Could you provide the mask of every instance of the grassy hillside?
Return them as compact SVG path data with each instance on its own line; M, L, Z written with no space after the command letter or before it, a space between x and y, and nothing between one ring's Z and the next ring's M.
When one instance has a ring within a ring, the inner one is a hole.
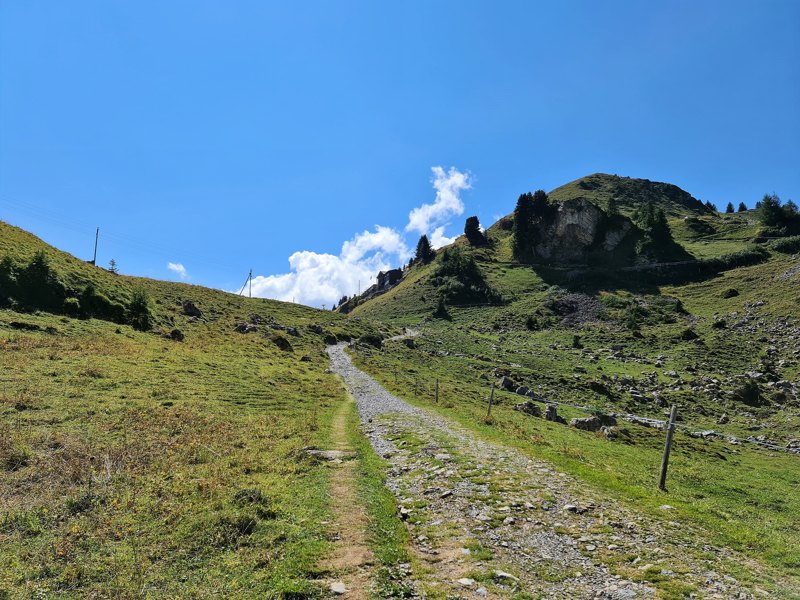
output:
M135 288L143 287L152 298L156 324L152 332L139 332L127 325L94 319L76 319L44 312L0 311L0 542L0 597L311 597L320 593L321 563L330 548L329 469L304 453L304 447L328 447L332 415L347 400L338 380L327 371L326 339L390 333L395 329L291 304L246 298L195 286L114 275L56 250L19 229L0 222L0 253L23 263L42 250L54 271L68 286L79 287L91 282L112 301L125 302ZM203 315L197 319L185 314L179 300L191 299ZM237 321L258 324L247 334L235 331ZM164 337L175 328L186 336L183 342Z
M763 440L784 448L800 436L799 342L800 330L800 262L791 252L776 252L769 243L752 244L759 227L751 212L725 216L692 207L691 196L670 192L675 197L667 200L673 237L709 267L687 275L651 277L640 271L623 269L597 277L585 272L565 273L516 263L511 256L511 223L507 217L488 229L489 247L469 249L462 237L457 243L474 257L485 279L503 295L504 302L479 306L447 305L448 318L434 318L440 294L433 277L438 263L414 266L397 287L356 307L354 314L420 329L416 349L389 343L382 351L359 351L356 361L398 394L433 406L435 381L439 379L441 404L434 407L487 436L511 441L534 455L544 457L596 487L655 513L664 502L677 507L680 516L707 527L719 543L732 545L788 574L800 569L799 502L792 490L800 483L800 456L745 443L731 444L719 438L692 438L687 433L708 430L732 436ZM610 435L580 431L511 410L526 398L510 391L498 391L499 404L490 425L484 421L489 386L503 375L542 398L590 409L561 408L567 418L617 411L663 420L671 404L677 404L681 420L668 495L654 489L664 433L620 420ZM587 190L574 183L555 190L551 196L607 193L610 178L595 175L603 185ZM759 263L736 267L735 253L757 253ZM628 210L635 205L636 197L626 201Z
M647 202L652 202L663 208L669 217L708 215L715 213L687 192L672 184L599 173L580 178L555 189L548 193L551 200L559 202L577 198L584 198L602 207L606 207L610 199L614 199L620 212L629 216L637 208Z

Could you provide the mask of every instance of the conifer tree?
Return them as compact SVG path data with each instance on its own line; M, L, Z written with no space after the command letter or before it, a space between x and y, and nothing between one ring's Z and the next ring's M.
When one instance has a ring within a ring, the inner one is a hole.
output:
M486 243L486 239L480 228L479 220L477 216L471 216L466 219L464 233L471 246L480 246Z
M428 239L427 235L423 234L419 240L416 249L416 260L423 263L428 263L434 258L435 252L432 248Z
M730 214L734 213L734 207L732 203L733 202L728 202L727 206L726 207L726 214Z
M748 210L746 205L744 202L740 202L738 209L738 212L745 212Z
M530 250L530 227L533 216L533 197L531 193L526 193L519 196L514 212L513 237L513 255L517 260L522 261L527 258Z

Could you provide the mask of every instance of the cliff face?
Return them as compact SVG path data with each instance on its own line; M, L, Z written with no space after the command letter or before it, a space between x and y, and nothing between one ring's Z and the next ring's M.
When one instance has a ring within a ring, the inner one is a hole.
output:
M617 215L609 216L594 204L582 198L577 198L560 203L555 211L537 223L533 253L536 260L550 263L585 264L598 260L607 260L627 256L634 243L638 230L628 218Z

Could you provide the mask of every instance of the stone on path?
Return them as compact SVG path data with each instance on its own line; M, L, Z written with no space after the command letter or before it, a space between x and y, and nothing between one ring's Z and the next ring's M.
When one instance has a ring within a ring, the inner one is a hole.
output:
M340 581L338 581L331 584L330 587L331 592L337 595L343 595L348 591L344 583Z

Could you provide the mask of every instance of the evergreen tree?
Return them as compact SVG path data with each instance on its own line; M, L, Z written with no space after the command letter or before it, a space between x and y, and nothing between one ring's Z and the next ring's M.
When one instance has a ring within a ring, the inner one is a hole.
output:
M781 202L778 196L774 194L765 194L760 204L759 213L759 218L762 224L769 227L777 226L783 223L785 216L784 212L781 206Z
M427 235L423 234L419 240L416 249L416 260L422 263L428 263L434 258L435 252L432 248L428 239Z
M533 218L533 195L528 192L519 196L514 212L513 237L512 245L514 258L520 261L527 259L529 255L531 246L530 239L530 228Z
M717 212L716 206L709 201L706 201L705 205L708 210L712 211Z
M471 246L480 246L486 243L486 239L480 228L479 220L477 216L471 216L466 219L464 233Z
M744 202L740 202L738 209L738 212L745 212L748 210L746 205Z
M725 210L726 214L730 214L734 213L734 207L732 203L733 202L728 202L728 203Z
M787 219L788 220L792 220L798 216L798 208L793 200L788 200L786 204L783 207L784 213Z
M606 208L606 212L608 216L615 216L619 214L619 212L616 200L613 196L608 199Z
M108 271L115 274L118 274L119 270L116 261L112 258L109 262L109 266Z

